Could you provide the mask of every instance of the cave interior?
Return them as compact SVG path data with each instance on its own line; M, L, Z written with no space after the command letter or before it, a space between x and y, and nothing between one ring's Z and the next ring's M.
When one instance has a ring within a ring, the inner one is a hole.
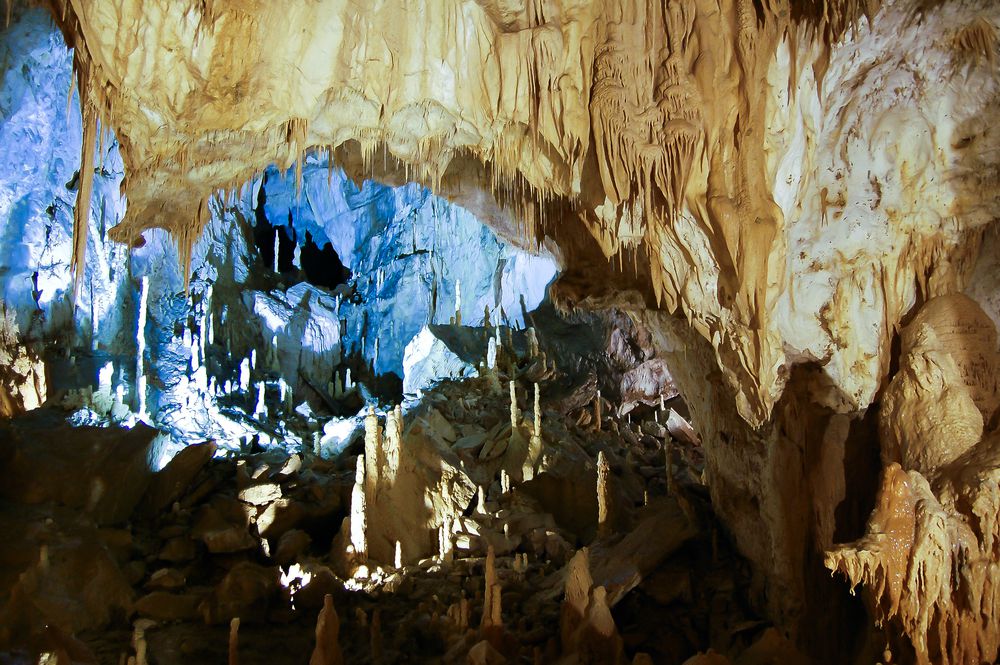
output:
M979 665L1000 658L1000 3L989 0L335 0L7 0L0 36L0 557L0 665L380 664L747 665L814 663Z

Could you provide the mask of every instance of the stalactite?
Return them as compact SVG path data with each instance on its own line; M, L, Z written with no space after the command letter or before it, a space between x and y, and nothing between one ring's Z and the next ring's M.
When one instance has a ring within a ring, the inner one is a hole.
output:
M598 537L604 538L611 535L611 529L609 515L609 485L610 467L606 456L603 450L599 452L597 466L597 485L596 490L597 494L598 514Z
M88 75L84 70L81 74L81 101L83 120L83 135L77 197L74 209L73 240L73 250L71 258L71 271L74 276L74 297L78 299L82 287L86 263L86 251L94 173L93 165L97 126L97 119L95 110L85 94L88 89L83 83Z

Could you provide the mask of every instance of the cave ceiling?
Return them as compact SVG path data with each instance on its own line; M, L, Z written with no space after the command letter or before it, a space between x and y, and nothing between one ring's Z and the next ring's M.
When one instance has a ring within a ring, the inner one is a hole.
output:
M183 251L198 237L212 206L274 163L287 169L317 151L362 177L417 180L474 209L489 208L485 221L528 244L553 240L567 275L591 272L598 278L566 282L578 291L565 297L628 301L625 290L638 291L647 305L683 316L710 343L741 416L755 427L768 421L794 363L819 363L830 380L819 400L844 413L866 408L888 375L892 332L917 301L964 288L984 231L1000 210L997 182L998 137L988 115L998 104L995 49L999 9L990 2L752 2L748 0L590 1L268 2L260 0L50 0L51 9L74 51L86 130L84 154L108 130L115 130L126 167L127 214L111 235L127 243L152 226L171 230ZM83 256L85 224L78 224L77 261ZM89 195L86 169L80 191Z

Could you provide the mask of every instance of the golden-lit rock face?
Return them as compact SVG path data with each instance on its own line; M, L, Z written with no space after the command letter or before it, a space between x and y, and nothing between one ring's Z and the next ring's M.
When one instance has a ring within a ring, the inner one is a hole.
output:
M212 195L235 189L273 162L288 167L310 150L326 151L355 176L417 179L478 211L503 233L554 245L565 272L554 291L563 302L632 308L663 337L663 348L674 362L707 447L707 475L716 508L745 552L773 583L768 603L803 602L801 579L810 552L833 547L835 512L851 486L849 442L867 408L885 391L885 412L878 425L887 467L880 510L895 510L893 529L911 550L930 546L926 530L911 535L909 525L934 517L920 506L945 506L941 526L962 521L934 474L975 457L983 478L995 472L990 444L997 386L966 386L968 346L933 307L904 340L899 374L892 378L893 339L911 310L966 289L973 274L995 279L979 260L980 246L998 247L987 231L1000 216L1000 76L997 65L1000 6L991 0L924 2L693 0L479 0L270 2L255 0L49 0L75 52L89 137L101 118L118 133L127 170L128 215L112 233L126 242L153 225L171 229L183 249L200 233ZM859 540L827 562L852 578L892 591L881 618L896 616L924 592L900 577L882 580L869 545ZM980 290L974 345L995 345L995 289ZM914 637L929 625L912 606L901 622ZM995 569L997 552L985 529L974 537ZM977 624L984 654L996 652L995 630ZM887 551L884 568L896 576L909 559ZM984 516L999 505L977 493ZM971 480L948 491L969 492Z

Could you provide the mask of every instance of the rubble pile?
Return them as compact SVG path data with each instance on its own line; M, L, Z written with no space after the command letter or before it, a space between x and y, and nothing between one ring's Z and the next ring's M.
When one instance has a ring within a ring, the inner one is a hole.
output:
M159 472L140 471L147 460L157 457L158 433L140 425L131 430L60 426L59 415L46 408L7 422L2 511L3 528L26 536L0 545L3 564L0 653L51 654L60 662L209 663L397 663L547 663L678 662L709 648L737 656L760 640L779 650L790 648L745 608L748 573L716 525L701 478L702 459L698 441L684 428L678 400L620 415L596 390L581 404L580 392L556 384L566 379L535 343L506 343L507 331L486 328L477 333L492 340L475 379L439 382L409 407L369 408L363 437L335 459L322 459L307 445L297 452L274 448L233 452L210 441L185 448Z

